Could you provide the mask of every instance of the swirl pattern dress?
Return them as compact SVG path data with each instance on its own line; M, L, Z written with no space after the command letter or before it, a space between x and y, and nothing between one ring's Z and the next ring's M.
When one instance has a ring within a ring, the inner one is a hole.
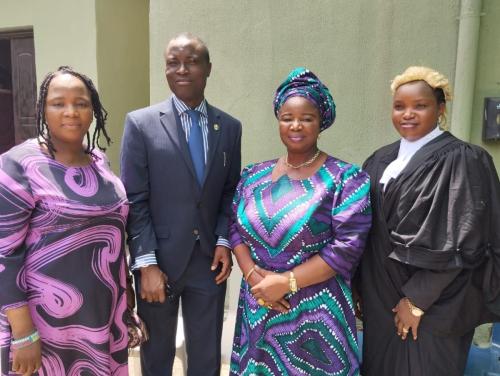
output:
M308 179L294 180L285 175L272 182L272 171L276 164L276 160L255 164L244 169L233 203L235 218L230 231L232 247L242 243L247 245L256 264L266 269L281 272L289 270L305 262L311 257L317 254L337 272L336 276L324 282L310 286L287 296L291 306L290 312L282 313L259 306L250 292L250 287L243 279L241 285L230 370L232 375L359 375L358 348L353 304L350 287L352 274L362 253L371 221L369 190L370 185L368 176L356 167L329 156L316 173Z
M125 277L124 232L128 206L124 189L120 181L111 171L105 156L100 151L94 151L92 163L83 167L68 167L54 160L41 150L36 140L29 140L0 156L0 285L0 345L2 357L2 375L8 375L11 364L10 342L11 335L5 313L6 308L15 308L27 304L42 341L42 365L38 375L127 375L127 329L122 319L126 308Z

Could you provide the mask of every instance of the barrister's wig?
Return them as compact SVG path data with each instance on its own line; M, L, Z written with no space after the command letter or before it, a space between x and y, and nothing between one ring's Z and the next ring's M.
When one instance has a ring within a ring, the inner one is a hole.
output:
M451 88L448 79L442 74L430 68L422 66L410 66L401 74L396 76L391 83L391 89L393 96L397 89L401 86L408 83L418 81L425 81L433 90L438 104L445 103L452 100ZM444 128L446 121L446 108L439 125Z
M294 96L300 96L305 98L312 102L318 109L321 118L320 131L325 130L333 124L336 114L336 106L328 88L320 81L316 75L307 69L301 67L295 69L290 73L282 84L278 88L275 93L274 106L275 115L278 119L279 110L286 100Z

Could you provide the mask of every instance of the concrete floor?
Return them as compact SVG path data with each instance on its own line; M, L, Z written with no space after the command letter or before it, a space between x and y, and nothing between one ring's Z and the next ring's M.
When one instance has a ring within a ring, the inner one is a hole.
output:
M222 359L221 376L229 376L229 365L235 321L235 313L226 311L224 319L222 341L221 345ZM178 316L178 323L176 340L177 354L174 363L173 376L181 376L185 375L185 364L184 335L182 315ZM134 348L129 355L129 376L141 376L139 353L139 348Z
M134 350L129 357L129 376L141 376L140 363L138 352ZM177 356L174 362L174 367L173 376L184 376L185 372L183 368L183 364L180 358ZM229 364L223 364L221 371L221 376L229 376Z

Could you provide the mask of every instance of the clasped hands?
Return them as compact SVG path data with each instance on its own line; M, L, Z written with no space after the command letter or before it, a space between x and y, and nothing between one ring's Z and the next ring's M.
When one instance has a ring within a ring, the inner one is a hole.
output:
M249 277L247 281L251 287L251 292L256 300L264 304L267 308L275 310L282 313L288 312L290 308L290 303L283 297L290 291L289 286L289 278L286 273L277 273L255 266L255 270Z
M395 314L394 318L394 322L397 330L397 334L401 337L402 340L405 340L411 329L414 340L417 340L418 333L418 329L421 318L412 314L410 307L407 300L409 298L403 297L398 303L392 310Z

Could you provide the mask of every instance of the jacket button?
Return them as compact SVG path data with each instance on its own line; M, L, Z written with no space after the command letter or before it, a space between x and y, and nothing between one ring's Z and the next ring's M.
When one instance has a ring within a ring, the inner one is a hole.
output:
M193 234L197 236L199 234L199 230L198 229L194 229L193 232Z

